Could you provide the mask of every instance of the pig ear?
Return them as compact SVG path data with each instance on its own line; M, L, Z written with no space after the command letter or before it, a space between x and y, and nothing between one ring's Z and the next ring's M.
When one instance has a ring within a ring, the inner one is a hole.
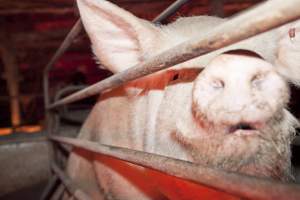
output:
M105 0L77 0L78 6L83 24L91 40L93 52L100 61L101 64L114 73L122 71L142 61L144 54L144 50L150 48L149 45L153 43L152 40L157 40L158 28L146 21L138 18L128 12Z
M276 66L278 70L278 72L282 75L289 81L293 83L298 86L300 86L300 20L297 20L297 21L287 24L282 27L279 28L279 32L280 38L278 45L276 62Z

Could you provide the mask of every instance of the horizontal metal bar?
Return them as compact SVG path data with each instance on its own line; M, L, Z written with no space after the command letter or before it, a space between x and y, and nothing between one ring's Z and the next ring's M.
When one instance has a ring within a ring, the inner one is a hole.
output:
M89 196L75 185L65 172L63 172L54 162L53 164L52 162L51 167L54 172L59 178L66 187L67 189L76 199L81 200L93 200Z
M49 139L51 139L58 142L67 144L87 150L95 153L102 154L126 161L163 172L167 174L171 175L200 184L202 184L243 198L252 199L272 200L273 199L286 199L293 200L300 199L300 186L293 184L284 184L280 182L232 173L226 172L219 170L202 166L189 162L149 153L127 149L125 148L115 147L104 145L94 142L83 140L54 136Z
M64 96L71 93L72 92L78 91L83 89L87 87L87 85L71 85L63 88L56 93L54 99L56 101L60 99ZM61 120L65 120L65 122L69 122L74 125L82 125L83 121L78 120L73 118L70 116L66 114L67 108L66 109L62 111L64 112L59 112L57 113L60 119ZM60 122L57 123L59 123L58 127L60 124Z
M158 23L162 21L171 16L175 12L183 5L189 1L190 0L178 0L173 3L159 15L151 22L156 23Z
M180 44L140 64L134 66L120 73L114 75L104 80L60 100L49 106L48 109L50 109L94 95L98 94L103 91L120 85L127 82L155 72L168 68L177 64L188 60L208 53L263 32L283 24L300 17L300 0L291 0L287 1L275 0L267 1L256 7L255 8L243 13L228 21L223 23L214 29L207 38L195 38Z

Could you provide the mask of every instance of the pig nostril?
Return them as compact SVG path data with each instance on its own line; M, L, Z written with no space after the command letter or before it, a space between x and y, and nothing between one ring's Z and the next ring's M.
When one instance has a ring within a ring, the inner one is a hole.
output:
M262 83L264 76L261 74L258 74L254 75L251 79L251 83L252 85L257 87L260 86L261 82Z
M218 80L214 80L212 83L212 87L216 89L221 89L225 87L225 84L223 80L217 79Z

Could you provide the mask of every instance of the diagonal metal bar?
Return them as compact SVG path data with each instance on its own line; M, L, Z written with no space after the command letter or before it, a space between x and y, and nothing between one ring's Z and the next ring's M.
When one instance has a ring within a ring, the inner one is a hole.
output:
M190 0L178 0L173 3L159 15L151 22L156 23L158 23L171 16L175 12L182 6Z
M55 53L47 65L44 70L43 84L44 88L44 97L45 107L49 106L50 101L49 96L49 85L48 74L51 69L56 62L71 45L73 41L78 35L81 31L83 26L82 25L81 20L79 19L68 34L64 40L61 45ZM167 8L158 16L153 20L154 23L158 23L162 21L170 16L183 5L189 1L190 0L177 0L177 1L173 3Z
M49 199L50 194L52 193L57 183L58 179L58 177L54 174L49 181L40 198L40 200L44 200Z
M227 172L211 168L205 167L189 162L149 153L127 149L119 147L115 147L104 145L98 143L85 140L75 139L64 137L54 136L49 139L62 143L67 144L87 150L98 154L102 154L149 168L161 171L161 172L191 181L196 183L205 185L243 198L259 200L286 199L293 200L300 199L300 186L295 184L286 184L269 180Z
M62 200L62 197L66 189L66 187L61 183L55 191L52 196L51 200Z
M62 171L54 162L53 164L52 162L51 167L54 172L59 178L66 187L67 189L76 199L81 200L92 200L92 198L90 197L84 192L80 189L79 189L77 185L75 185L72 181L67 175L64 171Z
M266 31L300 17L300 0L291 0L287 1L275 0L267 1L256 7L255 8L243 13L228 21L223 23L212 31L207 38L195 38L180 44L142 63L132 67L120 73L114 75L106 79L56 102L47 108L50 109L88 97L94 95L98 94L103 91L120 85L127 82L155 72L168 68L177 64L188 60L208 53L263 32Z

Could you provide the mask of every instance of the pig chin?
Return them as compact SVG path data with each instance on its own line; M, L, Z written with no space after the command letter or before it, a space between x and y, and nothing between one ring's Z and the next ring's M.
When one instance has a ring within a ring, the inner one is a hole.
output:
M260 177L266 177L286 181L291 180L292 176L291 174L290 151L291 136L288 134L284 135L280 123L282 115L278 114L276 118L269 119L268 121L257 123L248 123L242 122L235 124L227 124L227 125L210 122L203 122L203 118L202 116L200 126L204 126L204 130L207 134L206 137L196 138L186 138L182 135L178 133L176 135L177 139L185 148L195 163L223 169L227 171L237 172Z

